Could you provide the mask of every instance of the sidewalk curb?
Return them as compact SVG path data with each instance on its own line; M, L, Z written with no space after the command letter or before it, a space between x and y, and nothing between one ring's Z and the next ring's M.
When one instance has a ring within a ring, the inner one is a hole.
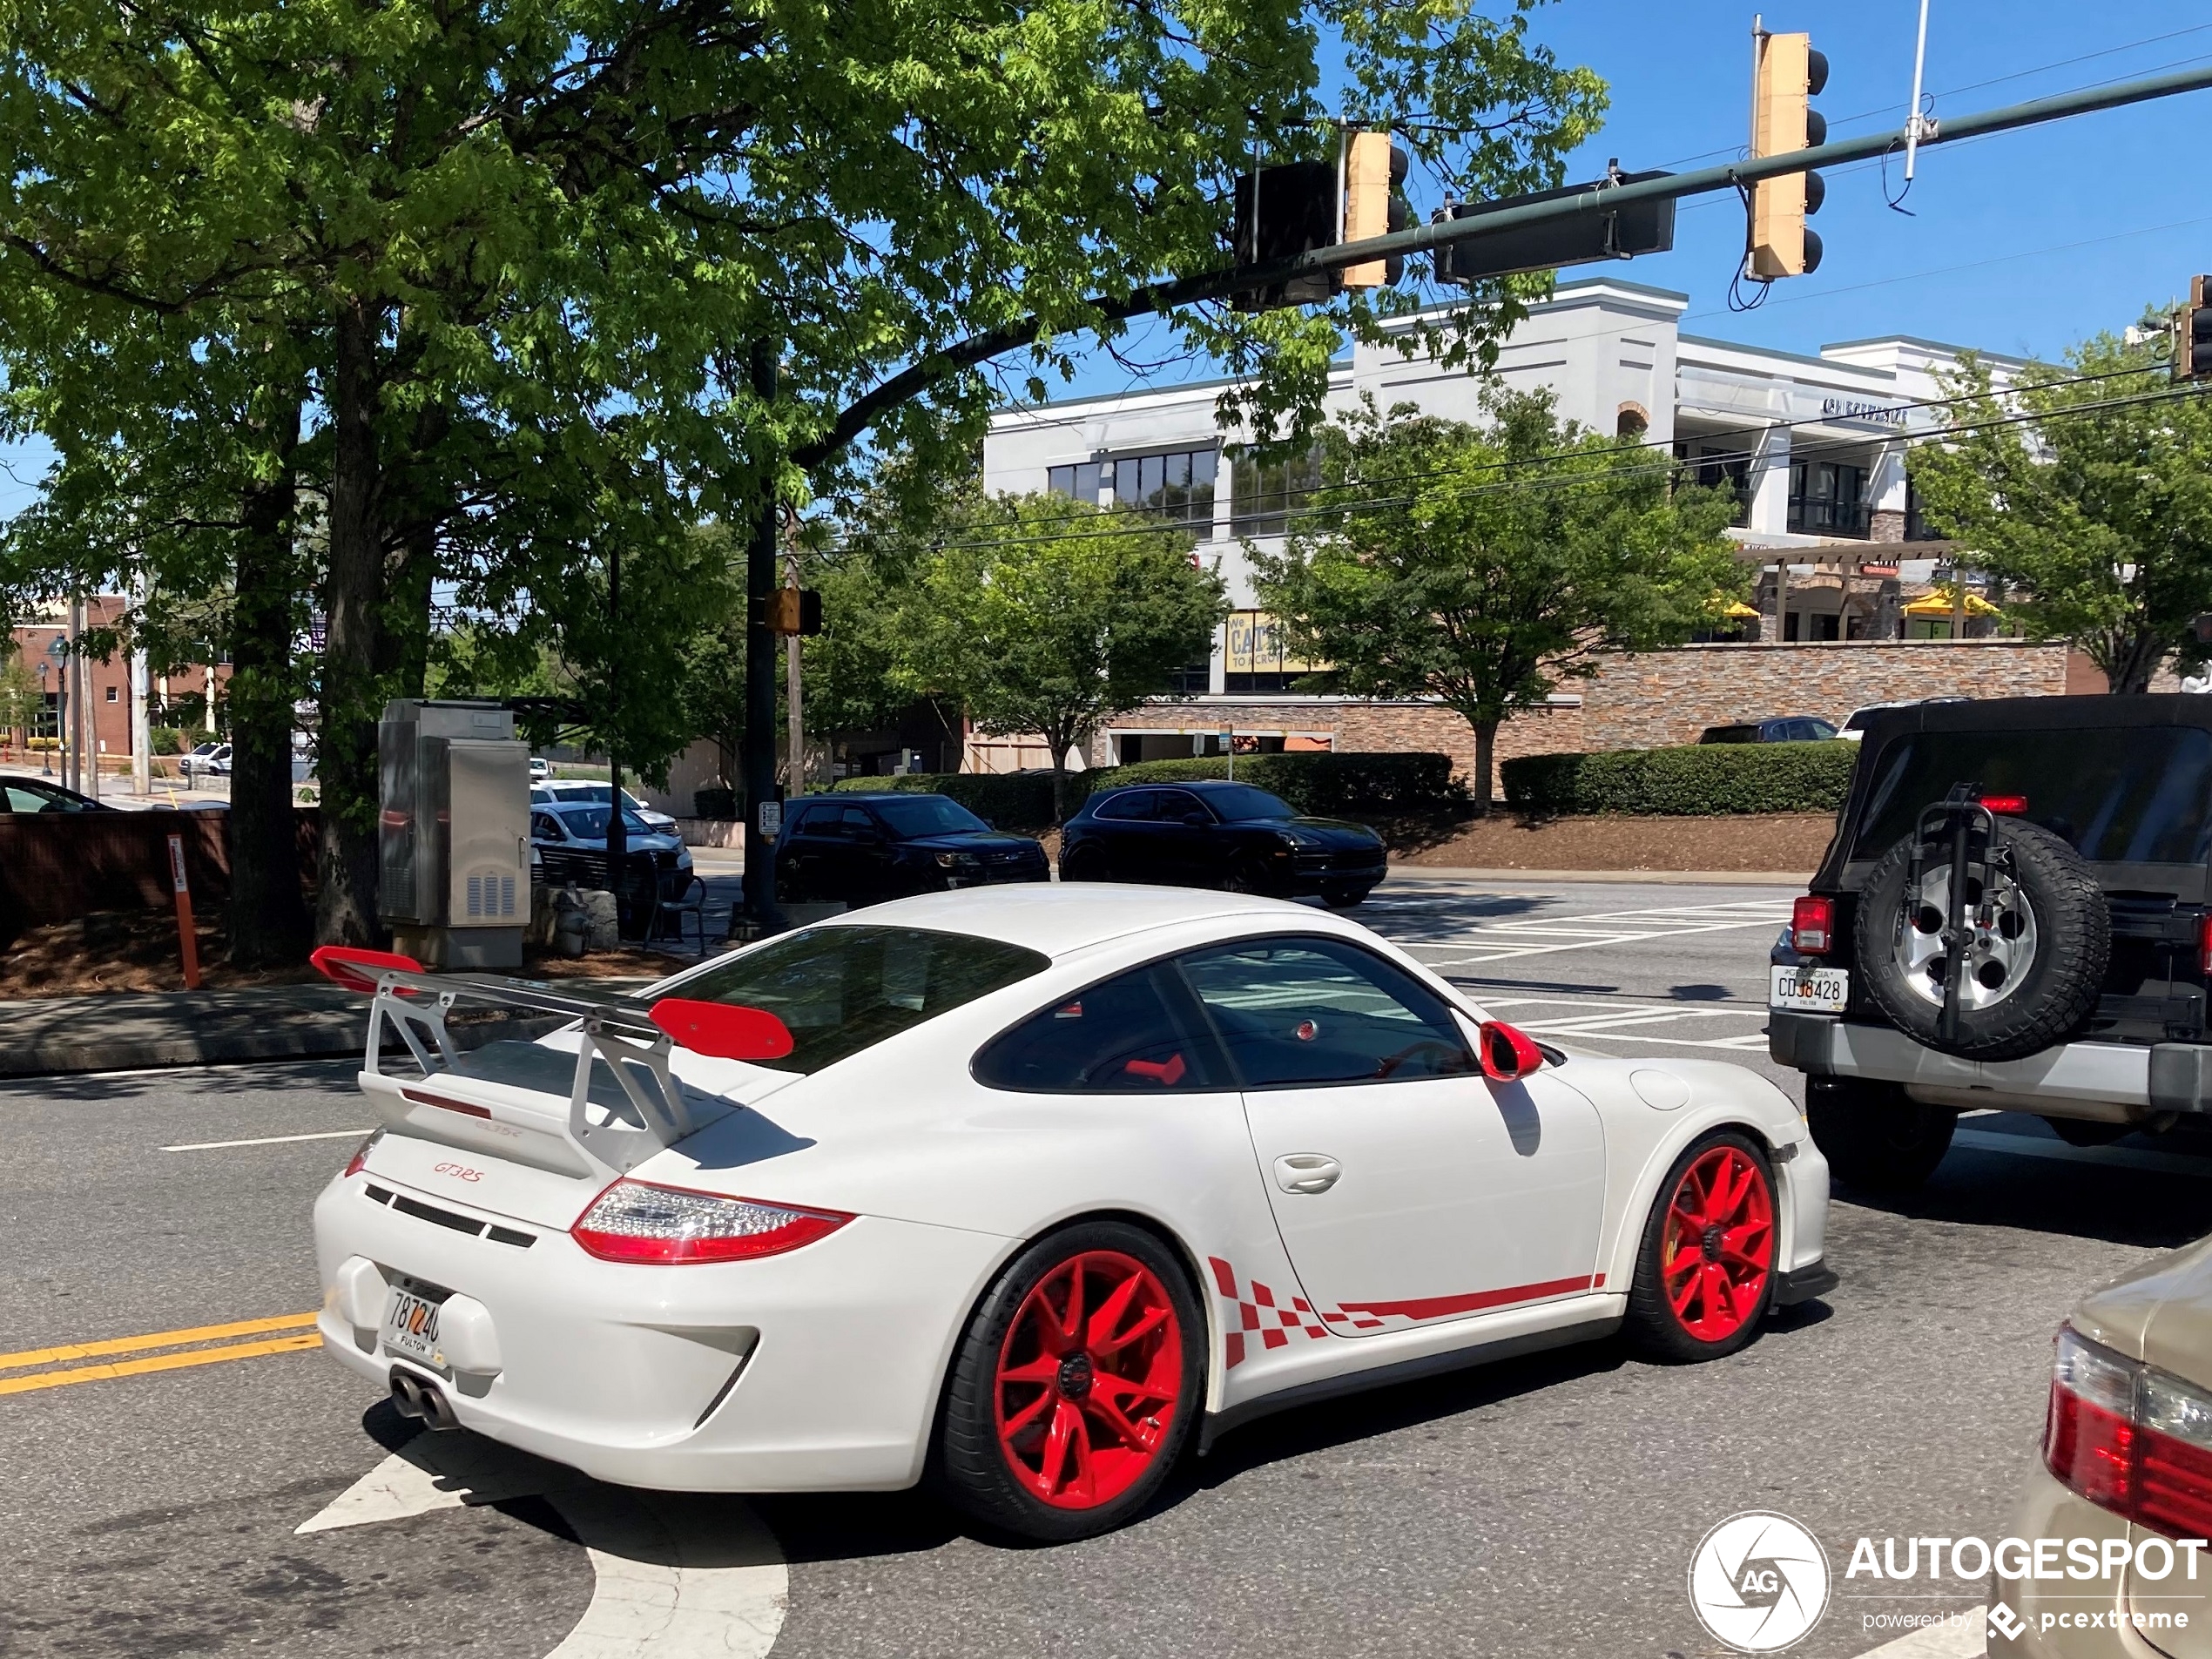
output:
M1803 889L1810 881L1811 873L1629 870L1579 870L1506 868L1391 863L1382 892L1401 877L1420 880L1469 880L1493 882L1559 882L1606 884L1780 887Z
M0 1079L9 1080L201 1066L257 1060L290 1061L361 1056L365 1052L368 1015L366 1002L345 1018L320 1014L260 1031L195 1035L188 1034L156 1037L49 1041L0 1051ZM450 1032L455 1046L465 1051L500 1040L534 1040L568 1022L559 1015L459 1025ZM384 1052L406 1054L406 1048L395 1038L387 1038Z

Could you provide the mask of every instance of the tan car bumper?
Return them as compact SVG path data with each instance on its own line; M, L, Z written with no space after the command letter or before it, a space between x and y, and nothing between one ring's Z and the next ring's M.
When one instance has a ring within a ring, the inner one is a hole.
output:
M1993 1659L2200 1659L2212 1652L2212 1573L2200 1561L2198 1579L2191 1582L2179 1568L2161 1583L2130 1585L2125 1568L2107 1577L1995 1579L1986 1652ZM2136 1540L2146 1535L2127 1521L2082 1499L2056 1480L2039 1463L2015 1508L2007 1534L2022 1539ZM2018 1635L2006 1637L2006 1612L2017 1622ZM2140 1627L2137 1618L2165 1621L2160 1629Z

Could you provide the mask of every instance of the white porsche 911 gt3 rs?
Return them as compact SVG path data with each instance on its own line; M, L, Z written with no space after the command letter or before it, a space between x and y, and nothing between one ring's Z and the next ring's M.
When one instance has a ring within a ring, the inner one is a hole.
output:
M333 951L325 970L377 994L361 1083L385 1123L315 1205L327 1351L435 1426L460 1425L617 1483L685 1491L902 1488L928 1476L974 1516L1031 1537L1069 1540L1118 1526L1146 1505L1177 1457L1248 1416L1379 1383L1619 1331L1671 1361L1725 1355L1750 1339L1767 1310L1822 1292L1827 1168L1788 1099L1752 1071L1714 1062L1568 1057L1486 1017L1453 988L1352 921L1285 902L1189 890L1058 886L928 895L835 919L711 961L628 1003L571 1003L543 988L435 979L401 958ZM469 994L581 1015L553 1036L455 1053L440 1016ZM403 1077L378 1061L381 1030L403 1036L416 1062Z

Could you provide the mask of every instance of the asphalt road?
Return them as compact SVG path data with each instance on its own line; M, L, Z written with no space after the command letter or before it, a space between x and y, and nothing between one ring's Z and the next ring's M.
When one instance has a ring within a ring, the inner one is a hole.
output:
M0 1329L1 1655L368 1654L442 1649L508 1659L773 1652L781 1659L1000 1656L1697 1655L1711 1652L1683 1593L1690 1551L1715 1522L1753 1507L1791 1514L1825 1542L1838 1578L1834 1608L1798 1652L1826 1659L1877 1648L1869 1616L1978 1604L1964 1585L1927 1602L1839 1576L1857 1535L2000 1535L2036 1448L2053 1327L2082 1290L2212 1226L2212 1157L2167 1140L2077 1153L2029 1119L1977 1117L1930 1187L1907 1205L1840 1195L1829 1236L1842 1286L1716 1366L1656 1369L1596 1345L1303 1410L1241 1429L1184 1472L1156 1513L1123 1534L1061 1550L1019 1549L969 1536L926 1497L896 1494L732 1501L651 1500L594 1487L455 1436L414 1437L377 1396L306 1347L299 1317L315 1304L307 1206L368 1121L341 1063L0 1084ZM1510 1018L1572 1048L1729 1058L1764 1069L1764 956L1790 897L1782 889L1590 883L1535 888L1409 878L1379 894L1369 918Z

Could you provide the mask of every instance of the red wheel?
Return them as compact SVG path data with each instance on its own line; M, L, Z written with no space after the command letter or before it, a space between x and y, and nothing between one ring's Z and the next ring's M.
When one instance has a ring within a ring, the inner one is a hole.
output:
M1057 1507L1088 1510L1117 1499L1147 1473L1174 1425L1183 1386L1183 1331L1176 1310L1158 1277L1147 1265L1117 1251L1089 1251L1065 1259L1030 1290L1008 1329L1000 1351L995 1385L997 1438L1008 1471L1035 1497Z
M1037 1241L1008 1265L980 1303L955 1353L947 1386L932 1476L948 1499L990 1526L1034 1539L1063 1541L1107 1532L1136 1516L1156 1495L1192 1433L1204 1385L1205 1320L1187 1268L1162 1239L1117 1220L1080 1223Z
M1750 1339L1770 1298L1775 1255L1775 1204L1771 1175L1764 1152L1749 1138L1730 1130L1708 1137L1689 1150L1671 1170L1652 1215L1629 1300L1629 1324L1631 1334L1657 1358L1681 1360L1710 1358L1735 1351Z

